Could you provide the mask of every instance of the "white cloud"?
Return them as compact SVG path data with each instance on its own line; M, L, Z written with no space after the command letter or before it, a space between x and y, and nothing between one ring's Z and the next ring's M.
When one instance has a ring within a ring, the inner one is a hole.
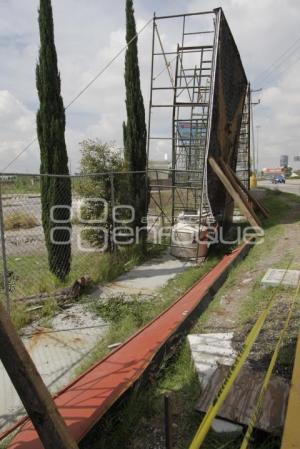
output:
M1 168L3 169L24 147L30 141L31 141L35 133L35 114L31 111L9 92L5 90L0 92L0 112L1 134L0 150L1 160ZM27 154L19 161L19 167L24 168L26 170L31 167L28 165L24 164L24 159L28 161L28 156Z

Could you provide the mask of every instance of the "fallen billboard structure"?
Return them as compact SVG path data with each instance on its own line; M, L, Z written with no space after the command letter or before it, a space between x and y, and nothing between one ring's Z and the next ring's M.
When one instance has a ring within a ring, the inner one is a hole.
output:
M169 222L172 227L171 238L173 254L197 258L204 255L203 241L198 242L208 226L222 226L232 221L234 203L225 187L208 162L209 157L213 157L216 161L221 158L237 175L247 189L249 185L250 107L250 89L238 50L222 9L218 8L212 11L171 16L154 17L153 28L152 59L148 141L148 160L161 153L171 153L172 157L170 204L160 204L162 213L166 218L169 214ZM183 232L183 225L186 220L188 238L178 235ZM155 189L160 188L158 179L155 184ZM153 189L150 182L150 194Z

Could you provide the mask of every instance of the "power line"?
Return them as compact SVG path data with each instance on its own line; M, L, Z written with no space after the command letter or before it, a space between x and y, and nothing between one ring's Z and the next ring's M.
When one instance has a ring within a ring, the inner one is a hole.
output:
M146 23L127 44L123 47L121 49L109 62L105 67L98 72L96 76L84 87L74 98L65 108L66 111L83 93L85 93L92 84L109 68L128 47L130 44L134 42L137 38L148 26L151 22L152 22L153 18L150 18Z
M293 61L290 61L290 64L289 64L282 70L278 72L278 75L281 76L288 70L293 66L300 60L300 55L298 58ZM274 73L270 74L271 78L276 74Z
M297 38L292 45L291 45L277 58L264 70L255 78L254 83L263 78L263 81L269 77L272 72L278 68L288 59L299 49L299 47L293 48L300 42L300 38ZM290 55L287 54L291 51Z
M132 43L137 39L137 38L149 25L153 20L152 16L146 23L136 34L112 59L101 69L87 85L77 94L65 108L65 110L69 109L84 93L88 90L90 86L94 84L99 77L103 75L106 71L120 56L128 47ZM5 171L23 154L38 140L37 135L33 140L22 149L15 157L2 171L3 172Z
M290 62L283 70L279 71L277 75L280 77L288 70L296 64L300 59L300 57L299 57L293 61ZM261 98L262 100L264 95L265 90L263 90ZM275 73L272 73L270 74L271 78L275 75Z
M37 140L37 135L33 140L16 155L13 160L12 159L2 171L3 172L7 170L16 160L32 146Z
M261 76L265 76L266 73L277 63L300 41L300 38L297 38L295 42L290 46L277 58L264 70L255 78L254 82L258 80Z
M290 59L298 52L300 47L297 47L296 49L286 57L269 72L261 81L261 83L265 83L270 77L272 78L276 73L282 66L292 60ZM284 72L290 67L288 66L281 72L279 72L279 74Z

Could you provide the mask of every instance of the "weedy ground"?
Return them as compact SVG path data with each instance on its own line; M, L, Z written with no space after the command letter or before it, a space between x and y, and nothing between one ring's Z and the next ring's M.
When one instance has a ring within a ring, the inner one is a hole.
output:
M194 409L201 392L201 387L194 369L189 349L185 340L172 359L163 364L156 379L146 386L134 392L124 403L116 414L107 415L81 445L83 449L147 449L165 449L163 398L167 393L170 397L172 421L172 449L187 449L201 421L201 417ZM282 193L278 191L265 191L263 202L271 213L270 218L264 221L265 239L263 244L254 246L245 260L233 269L224 285L215 296L208 308L199 319L190 333L234 331L236 338L235 343L238 350L242 345L244 339L272 293L272 289L261 289L260 281L268 267L288 268L300 268L300 256L295 251L300 244L300 198L294 195ZM91 358L96 359L107 352L107 343L122 341L125 337L152 318L195 282L205 272L198 267L188 270L171 281L160 293L159 297L150 303L133 302L128 304L119 299L114 305L100 305L98 312L112 323L111 333L102 347L102 342ZM293 290L279 288L276 293L276 299L274 307L264 330L264 338L260 339L251 355L253 364L261 364L261 369L266 368L287 311L287 303L295 295ZM296 306L276 368L277 374L290 378L292 367L299 320L299 306ZM202 448L207 449L221 448L236 449L240 447L241 436L233 434L217 434L211 430ZM275 436L257 435L250 445L251 449L280 449L280 437ZM211 268L217 259L209 261Z
M118 254L84 253L79 256L74 256L72 260L71 272L64 282L60 281L49 271L47 257L35 256L25 256L8 258L8 267L12 274L13 291L11 294L12 299L11 308L11 316L15 326L18 330L30 323L42 317L47 317L51 318L58 310L58 304L54 294L62 291L66 288L71 286L77 279L85 275L90 276L88 293L98 286L112 281L125 272L129 271L134 267L142 263L149 258L157 257L164 250L159 246L150 247L147 255L143 254L138 246L119 251ZM14 298L22 298L40 294L48 294L49 298L42 302L42 308L34 311L29 311L25 301L18 301ZM2 291L2 300L5 301L4 296Z

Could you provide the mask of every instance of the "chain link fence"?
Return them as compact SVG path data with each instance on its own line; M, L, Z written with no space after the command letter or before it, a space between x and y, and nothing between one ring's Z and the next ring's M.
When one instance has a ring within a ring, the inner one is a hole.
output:
M46 384L53 394L68 384L83 366L87 366L92 351L96 344L105 337L109 326L95 310L95 302L100 295L104 284L111 281L143 260L140 256L140 249L134 244L139 242L140 235L134 233L132 224L135 212L128 202L128 176L139 176L144 184L146 172L125 172L109 173L69 176L28 175L24 174L0 175L0 228L1 232L0 265L0 300L6 303L15 326ZM172 171L167 169L153 170L148 171L147 192L148 213L144 221L149 244L162 242L157 236L158 230L164 226L169 230L174 219L171 200L176 201L179 194L172 189ZM2 364L0 362L0 434L25 414L21 401ZM43 211L42 192L50 193L54 184L56 191L54 207ZM165 237L165 245L169 246L169 237ZM183 187L180 197L186 193ZM50 223L45 234L48 218Z
M126 174L101 174L89 176L52 177L57 189L56 195L59 199L51 209L43 211L41 196L41 188L51 189L50 177L22 175L1 177L1 196L0 200L1 214L1 254L0 267L2 275L0 288L2 298L9 304L21 299L28 300L61 295L76 294L70 290L76 281L84 277L94 283L109 280L110 274L106 271L105 254L114 250L112 239L114 228L123 228L123 233L130 230L124 226L130 222L131 207L121 207L121 204L126 204ZM126 252L126 235L118 235L123 251ZM44 232L46 217L50 223L48 234ZM66 181L71 182L71 199Z
M131 206L126 206L128 197L128 173L103 173L90 175L65 176L17 175L0 175L0 228L1 232L0 265L0 300L5 302L15 326L50 391L55 393L70 382L82 367L86 365L96 344L105 336L109 326L93 308L95 299L100 295L102 285L110 281L139 262L139 250L134 246L135 240L130 231L133 212ZM25 414L21 401L2 364L0 362L0 434ZM49 211L43 210L42 189L50 192L55 186L57 200ZM51 219L46 234L47 218ZM136 173L137 176L145 177L145 173Z
M33 302L40 299L73 296L77 297L81 286L76 284L80 279L96 285L113 279L118 273L117 265L122 261L126 262L135 243L141 243L141 234L133 227L136 211L130 206L128 176L138 176L145 181L146 172L110 172L100 174L67 176L35 175L0 175L0 223L1 227L0 286L0 298L7 303L8 309L20 300ZM177 189L172 188L172 170L164 169L150 169L148 173L147 183L148 188L143 201L149 205L147 216L142 219L149 243L157 243L169 246L171 242L171 228L175 223L180 212L188 209L196 221L199 214L199 199L201 192L188 186ZM52 208L43 206L41 198L43 188L45 197L55 186L55 202ZM110 255L118 249L118 259L115 264ZM179 212L173 211L176 203L182 205ZM165 233L158 232L163 228Z

